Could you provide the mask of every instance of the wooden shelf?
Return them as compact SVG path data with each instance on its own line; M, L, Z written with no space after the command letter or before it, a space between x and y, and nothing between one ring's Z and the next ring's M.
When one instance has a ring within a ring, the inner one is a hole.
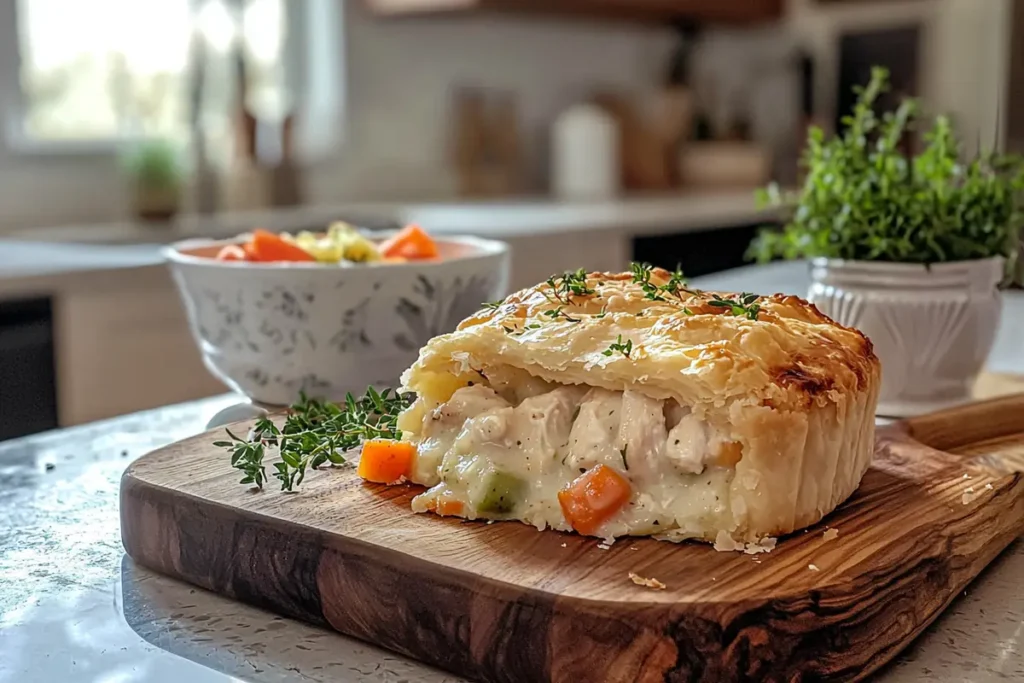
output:
M494 11L601 18L638 21L664 21L687 20L696 22L740 25L771 21L779 18L783 13L784 0L365 0L372 11L382 16L426 16L444 14L464 14Z

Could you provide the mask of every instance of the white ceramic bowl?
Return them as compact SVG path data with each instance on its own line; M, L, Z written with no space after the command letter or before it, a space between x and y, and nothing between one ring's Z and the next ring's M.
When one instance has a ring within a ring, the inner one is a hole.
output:
M400 373L414 361L421 346L434 336L453 330L458 322L480 308L481 303L501 298L506 292L509 264L507 244L470 237L439 238L440 261L374 265L223 262L212 258L222 246L239 240L191 240L167 246L164 252L185 303L191 327L208 369L229 386L259 403L287 406L303 391L312 396L340 399L348 392L361 394L369 386L396 386Z

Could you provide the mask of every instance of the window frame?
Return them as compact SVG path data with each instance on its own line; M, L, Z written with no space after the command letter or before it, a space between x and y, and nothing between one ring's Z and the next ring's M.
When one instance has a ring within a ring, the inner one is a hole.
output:
M295 153L302 162L317 162L334 155L341 142L344 125L344 88L341 42L343 11L334 0L285 0L287 23L284 52L286 71L295 89L296 101L301 103L302 118L310 125L300 126ZM100 139L40 140L28 137L22 127L25 105L20 80L21 58L17 16L17 0L0 0L0 169L6 159L43 157L114 157L123 146L146 139L141 137L120 136Z

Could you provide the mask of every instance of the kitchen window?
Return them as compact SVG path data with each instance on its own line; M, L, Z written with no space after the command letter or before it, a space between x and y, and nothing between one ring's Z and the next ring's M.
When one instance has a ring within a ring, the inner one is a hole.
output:
M244 56L247 107L261 118L282 118L298 105L307 121L332 114L337 128L339 51L331 44L337 36L325 34L325 26L338 27L331 0L34 0L0 0L0 99L5 133L2 146L15 153L111 151L125 141L158 137L187 142L193 121L199 121L211 139L227 141L240 80L237 53Z

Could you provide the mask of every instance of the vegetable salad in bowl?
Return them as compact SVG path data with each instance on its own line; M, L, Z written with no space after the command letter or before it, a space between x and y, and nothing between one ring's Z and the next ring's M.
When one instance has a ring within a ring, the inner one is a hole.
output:
M343 265L357 263L403 263L409 261L425 261L437 259L439 255L438 244L420 226L413 224L407 226L396 234L379 243L372 240L347 223L337 222L330 225L326 233L320 234L309 231L301 231L294 235L285 232L277 234L261 229L254 230L242 244L226 244L216 254L217 260L262 263L285 262L315 262Z
M164 252L185 304L192 330L207 367L231 388L259 403L288 406L304 393L315 398L339 399L349 391L362 393L367 386L396 387L400 372L416 358L418 349L432 337L455 328L456 324L488 301L504 296L508 277L508 247L504 243L472 237L431 236L415 224L393 233L362 233L345 223L336 223L319 232L274 233L261 229L227 240L192 240L171 245Z

